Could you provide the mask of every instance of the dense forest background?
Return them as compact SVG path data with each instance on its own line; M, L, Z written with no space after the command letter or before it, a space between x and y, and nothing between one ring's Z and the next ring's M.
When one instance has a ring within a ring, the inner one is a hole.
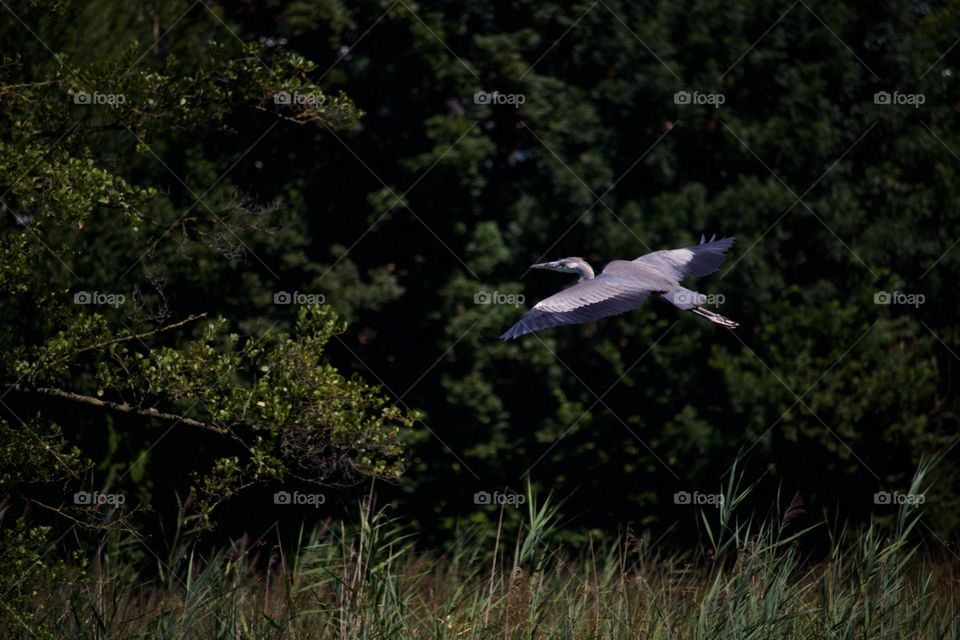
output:
M49 525L51 538L113 524L142 532L145 548L161 548L184 513L219 541L343 515L369 487L417 527L425 541L450 541L467 529L493 535L501 510L475 503L476 493L540 491L563 499L563 532L573 544L630 530L681 545L697 534L676 492L713 493L730 479L731 467L759 482L750 499L758 510L800 494L809 517L855 522L894 514L875 494L905 492L919 462L934 459L924 533L952 547L958 532L957 282L960 278L960 114L960 5L956 2L526 2L313 0L96 2L3 0L0 77L0 346L2 354L0 473L5 527ZM535 301L571 283L566 276L527 270L533 262L581 255L594 265L695 243L703 233L739 238L721 271L693 286L724 297L719 311L741 323L732 333L658 303L601 323L556 329L508 343L496 339ZM296 507L275 503L276 491L321 491L325 504ZM82 491L125 496L123 505L78 505L74 495ZM505 519L525 517L507 504Z

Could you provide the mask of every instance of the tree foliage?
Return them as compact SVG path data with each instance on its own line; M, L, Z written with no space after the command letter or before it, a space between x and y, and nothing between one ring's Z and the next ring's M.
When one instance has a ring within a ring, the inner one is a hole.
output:
M674 491L714 488L741 452L770 483L756 498L765 505L780 484L819 508L862 519L875 509L873 493L903 486L923 455L946 453L935 467L933 526L943 536L956 531L956 346L957 212L957 6L952 2L819 5L751 2L357 2L285 0L262 4L172 2L156 6L9 3L22 20L5 23L0 167L4 212L0 260L5 378L28 421L50 409L43 441L87 450L101 478L120 476L152 444L139 427L164 421L148 410L192 418L204 441L185 463L219 473L205 483L210 506L253 479L326 476L335 467L393 476L405 442L407 474L389 491L430 535L449 535L464 517L487 520L472 504L475 491L522 487L527 477L565 497L572 537L633 522L667 531L678 514ZM540 260L580 254L594 264L694 242L701 233L738 234L738 243L721 272L692 286L726 296L722 312L742 324L733 334L652 303L620 318L502 343L494 339L523 313L522 305L481 304L483 291L525 295L526 306L567 284L556 275L526 272ZM327 312L294 314L271 298L278 291L318 294L350 324L341 337ZM46 387L109 403L75 417L36 392ZM128 304L91 310L71 303L77 291L128 292ZM177 436L184 426L150 453L151 466L168 462L190 442ZM923 305L877 304L881 292L924 294ZM76 104L78 92L125 96L124 104ZM877 102L883 91L925 96L922 106ZM722 96L722 104L684 102L677 93ZM500 104L477 96L494 91L524 100ZM349 368L384 391L338 375ZM145 495L161 491L139 470ZM206 318L164 330L204 311Z
M250 270L248 260L268 246L281 246L298 232L282 228L291 204L278 195L265 202L220 178L209 188L179 177L185 165L214 170L216 160L199 156L212 140L227 147L256 121L269 132L276 126L328 131L354 126L361 112L343 94L326 92L310 80L317 67L298 54L210 39L185 62L173 54L154 56L142 67L143 45L132 41L119 56L89 56L49 51L45 61L10 50L1 69L4 140L0 149L0 189L3 193L4 225L0 239L0 287L3 293L3 409L2 492L9 497L31 497L37 486L80 479L104 445L134 449L126 464L154 470L173 463L181 479L175 486L196 490L201 517L208 521L218 503L251 485L294 480L330 486L368 476L396 477L404 466L400 430L411 425L414 415L390 403L377 386L344 374L330 363L324 348L345 327L333 310L319 303L298 308L275 305L283 284ZM94 18L80 3L21 3L9 10L35 26L7 26L7 31L33 31L34 44L70 48L70 38L50 20ZM237 304L276 311L262 315L258 325L238 329L215 289L231 290ZM173 460L151 455L152 446L175 430L177 441L196 448L201 455ZM123 489L131 468L95 478L93 488ZM304 240L289 245L281 262L304 262ZM75 508L68 490L52 510ZM113 16L139 14L115 5Z

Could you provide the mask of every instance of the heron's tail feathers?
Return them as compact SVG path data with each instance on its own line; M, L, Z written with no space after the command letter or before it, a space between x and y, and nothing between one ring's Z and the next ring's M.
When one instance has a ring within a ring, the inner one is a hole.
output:
M694 306L688 310L714 323L727 328L732 329L738 327L738 323L728 318L699 306Z

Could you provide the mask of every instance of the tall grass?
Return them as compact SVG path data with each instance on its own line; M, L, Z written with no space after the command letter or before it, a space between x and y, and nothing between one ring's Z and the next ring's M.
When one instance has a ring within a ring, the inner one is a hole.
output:
M902 505L895 524L885 530L876 524L832 534L828 555L815 563L802 557L800 541L812 530L789 531L799 507L795 501L775 517L761 522L738 518L737 509L748 492L730 482L722 506L698 516L705 543L697 553L660 553L646 542L633 539L594 545L574 555L552 541L558 526L558 504L528 492L526 523L508 539L501 524L492 548L463 540L443 554L417 551L410 533L369 500L361 507L359 526L303 532L294 550L276 550L265 566L251 562L251 550L236 546L202 559L188 553L173 553L159 579L141 585L116 545L101 549L91 567L92 580L80 587L38 593L51 615L31 622L35 637L94 638L378 638L526 638L770 639L775 638L960 638L956 577L946 557L919 553L914 541L920 515L916 507ZM6 637L25 637L23 625L7 617ZM921 494L925 471L914 477L911 493Z

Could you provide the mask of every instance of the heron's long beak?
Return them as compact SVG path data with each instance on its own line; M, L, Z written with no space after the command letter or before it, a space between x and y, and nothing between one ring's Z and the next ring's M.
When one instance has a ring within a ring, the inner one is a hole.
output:
M553 262L548 262L531 265L530 269L555 269L557 266L557 262L555 261Z

